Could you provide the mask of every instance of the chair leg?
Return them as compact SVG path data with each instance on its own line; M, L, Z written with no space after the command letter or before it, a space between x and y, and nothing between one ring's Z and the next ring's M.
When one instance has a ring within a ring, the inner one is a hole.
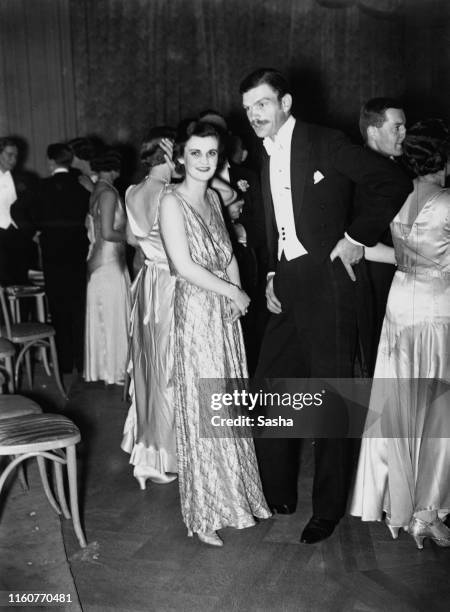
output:
M14 394L15 389L14 380L14 372L12 358L10 357L5 359L5 369L8 375L8 379L7 384L9 393Z
M67 447L66 452L68 477L69 483L70 501L70 505L74 529L81 547L82 548L86 547L87 545L80 521L78 503L77 471L76 460L76 453L75 444Z
M17 472L20 484L21 484L23 491L28 491L29 487L26 476L24 462L21 462L17 467Z
M27 350L25 354L25 361L27 376L29 388L32 389L33 385L32 373L31 358L30 350Z
M42 483L45 492L48 500L50 504L56 512L56 513L60 515L61 511L51 491L46 470L45 460L44 457L38 455L37 458L38 465Z
M66 519L70 519L71 515L68 508L66 499L65 495L63 478L62 469L62 464L56 461L53 463L54 467L54 472L56 484L58 498L60 505L63 514Z
M52 362L53 368L53 374L58 388L64 399L69 400L66 393L62 382L60 377L58 360L55 340L53 336L49 338L49 342Z
M41 358L46 374L51 377L51 371L48 359L47 353L47 349L46 347L42 347L40 348Z

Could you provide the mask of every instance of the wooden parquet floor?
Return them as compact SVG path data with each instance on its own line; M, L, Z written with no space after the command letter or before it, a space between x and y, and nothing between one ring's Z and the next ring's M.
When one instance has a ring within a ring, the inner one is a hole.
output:
M221 532L226 545L221 549L211 548L187 537L180 515L177 482L166 485L148 484L146 491L140 491L132 476L127 455L119 448L126 411L119 388L106 389L100 385L81 384L74 388L65 413L76 421L84 433L84 442L80 454L84 486L84 519L91 550L86 554L79 554L70 525L65 525L64 534L73 574L83 609L89 612L104 610L127 612L162 611L204 612L209 611L240 612L287 611L433 611L448 610L450 606L450 550L441 549L426 541L424 551L417 551L410 537L404 533L394 542L382 524L362 522L352 516L345 519L330 539L318 545L311 546L298 543L301 530L310 516L310 493L312 481L312 450L309 441L304 444L299 485L300 501L296 515L279 516L242 531L228 529Z
M299 485L300 501L296 514L272 518L246 530L227 529L221 532L225 545L221 550L206 546L195 539L187 538L179 510L177 482L166 485L148 484L146 491L141 491L133 478L127 455L120 448L121 434L128 406L122 401L122 388L77 382L71 389L69 403L61 411L74 420L81 429L83 440L78 449L81 503L88 548L80 552L70 521L62 521L65 548L81 605L84 612L180 612L353 611L362 612L385 611L442 611L450 609L450 549L440 549L427 540L423 551L417 551L410 537L404 533L394 542L382 524L364 523L350 516L343 520L331 538L318 545L310 546L299 543L299 536L310 515L310 493L312 481L312 450L309 441L304 444Z

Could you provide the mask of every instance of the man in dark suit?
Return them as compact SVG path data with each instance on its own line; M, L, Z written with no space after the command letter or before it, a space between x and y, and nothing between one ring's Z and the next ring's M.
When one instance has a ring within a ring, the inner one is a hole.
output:
M375 245L412 188L409 180L398 180L397 173L362 148L351 144L341 132L297 121L291 114L292 99L288 83L280 73L272 69L259 69L243 80L240 88L247 117L257 136L265 141L262 162L262 186L269 254L269 270L266 291L267 305L271 315L263 340L256 376L258 380L274 378L346 378L352 376L358 339L353 266L363 257L363 245ZM313 488L313 515L302 534L301 542L314 543L330 536L345 511L347 495L352 473L352 450L348 440L317 437L314 444L315 468ZM291 438L267 439L255 439L262 482L267 501L275 512L293 513L296 507L299 448L299 440ZM360 187L361 209L350 223L354 183Z
M83 348L86 290L86 261L88 246L85 222L89 201L89 191L79 183L79 173L70 168L73 154L69 146L61 143L48 145L47 152L48 164L51 175L41 181L33 211L33 218L36 228L41 231L40 239L46 290L51 318L56 331L56 342L60 367L63 373L72 373L74 366L80 374L83 369Z
M28 210L33 196L33 187L29 176L15 169L18 157L18 146L15 140L8 137L0 138L0 284L9 285L26 284L28 280L28 270L31 266L33 255L32 230L20 227L15 218L15 210L24 208Z
M212 124L219 130L224 148L223 161L217 172L218 177L233 188L237 195L235 201L226 204L225 220L239 268L241 285L251 299L247 314L241 319L248 367L251 376L254 372L267 318L264 297L264 292L267 258L264 217L260 180L257 172L235 161L238 157L236 149L240 143L240 159L244 158L241 139L230 132L224 116L214 109L206 109L199 114L199 120Z
M403 153L402 144L406 135L405 114L399 102L394 99L385 97L378 97L368 101L361 107L359 122L360 131L363 139L371 154L379 160L383 159L387 169L396 172L401 182L406 180L406 172L396 163L395 158L399 158ZM371 376L374 369L381 330L386 308L387 300L395 269L393 265L389 264L367 261L368 285L365 298L371 302L372 320L368 330L368 337L364 338L366 361L368 372ZM390 229L386 228L379 241L392 247L392 240ZM360 207L364 205L364 197L357 188L355 196L355 207L357 214Z
M248 367L250 375L254 373L265 327L267 320L267 312L264 301L264 294L265 278L267 270L267 252L265 234L264 214L259 176L256 172L241 165L230 162L228 168L230 186L237 192L237 203L229 205L227 209L232 222L230 230L234 251L239 265L242 286L251 299L247 314L241 319L242 323ZM238 210L232 212L233 207Z

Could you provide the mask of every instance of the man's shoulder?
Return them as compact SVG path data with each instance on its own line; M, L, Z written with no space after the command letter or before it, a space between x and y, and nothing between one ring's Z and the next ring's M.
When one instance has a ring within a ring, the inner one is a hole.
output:
M364 147L363 149L365 153L378 167L383 169L394 177L400 182L410 185L412 185L412 180L404 166L402 164L400 160L394 159L387 157L368 147Z
M343 131L338 129L313 123L296 120L296 123L294 128L294 132L306 131L311 139L315 138L327 140L328 139L344 138L346 139L348 138Z

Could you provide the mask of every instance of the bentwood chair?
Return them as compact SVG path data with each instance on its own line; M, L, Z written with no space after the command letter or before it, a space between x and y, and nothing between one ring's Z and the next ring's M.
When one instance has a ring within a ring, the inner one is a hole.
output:
M23 396L17 395L0 395L0 421L5 419L32 414L38 414L42 413L42 410L38 404L32 400ZM24 490L28 490L28 485L23 467L21 464L18 468L19 479Z
M35 308L36 320L43 323L47 322L46 294L44 287L31 284L27 285L13 285L5 287L5 293L9 302L11 319L12 324L21 323L21 302L33 300L35 303ZM51 373L48 361L47 350L44 346L39 349L45 370L48 376L51 376Z
M60 376L55 340L55 330L51 325L41 322L29 322L11 323L5 297L5 292L4 288L0 286L0 305L3 316L4 324L0 331L0 335L6 336L7 339L20 348L16 359L14 377L16 388L18 387L18 383L20 368L24 358L27 369L29 386L32 387L32 380L30 350L34 347L49 347L52 364L52 372L59 390L65 399L67 398Z
M82 529L79 515L77 482L76 445L81 439L80 432L73 422L65 416L53 414L31 414L4 419L0 421L0 455L15 456L13 460L5 467L0 475L0 494L9 475L20 463L32 457L36 457L41 478L46 495L50 504L58 514L63 514L66 519L72 518L75 533L82 548L86 547L86 540ZM56 485L56 489L59 505L53 495L48 480L45 461L47 459L53 462ZM62 466L67 465L70 511L68 507L65 495Z

